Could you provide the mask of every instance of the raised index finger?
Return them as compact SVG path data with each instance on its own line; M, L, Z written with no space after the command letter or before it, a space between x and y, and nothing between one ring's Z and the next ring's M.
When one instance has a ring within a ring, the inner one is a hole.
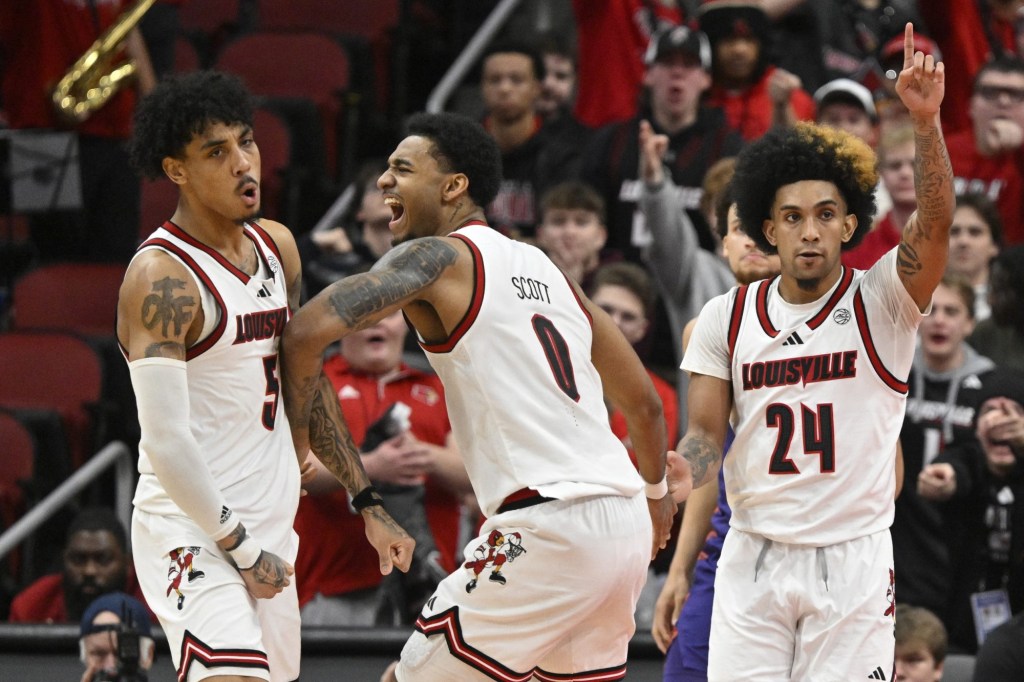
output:
M914 47L914 36L912 23L908 22L905 27L904 44L904 60L903 69L905 70L912 67L914 63L914 56L915 52Z

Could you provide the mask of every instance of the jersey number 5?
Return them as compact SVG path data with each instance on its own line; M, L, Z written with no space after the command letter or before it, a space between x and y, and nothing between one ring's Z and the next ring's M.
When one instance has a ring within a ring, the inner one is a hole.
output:
M831 404L818 405L816 411L801 403L801 411L803 430L803 445L805 454L817 454L819 458L819 469L821 473L835 473L835 447L833 409ZM796 474L801 472L788 455L795 429L795 415L788 405L776 403L768 407L766 413L766 422L768 427L778 429L777 441L771 457L769 468L769 474Z
M273 430L275 424L280 390L279 380L277 375L278 363L278 356L277 353L262 357L264 371L266 380L266 394L269 398L264 401L261 420L264 427L268 430Z

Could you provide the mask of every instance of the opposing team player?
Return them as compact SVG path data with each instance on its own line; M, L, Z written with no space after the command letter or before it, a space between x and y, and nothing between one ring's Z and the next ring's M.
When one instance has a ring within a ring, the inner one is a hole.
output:
M296 680L299 675L300 627L295 586L290 578L297 545L292 527L299 496L299 467L285 412L279 410L278 345L291 309L297 307L301 274L295 242L286 227L273 221L255 222L259 209L260 154L252 131L252 103L239 79L214 72L202 72L163 81L137 109L132 154L139 168L151 178L164 174L179 187L179 200L175 213L144 242L128 268L119 296L117 336L129 363L141 430L138 485L132 524L133 553L140 583L150 608L158 616L181 680ZM363 512L367 534L380 554L382 571L408 568L413 542L378 505ZM370 485L358 457L328 445L317 453L354 495Z
M614 680L624 677L628 642L634 630L633 611L653 553L667 541L675 505L665 485L665 424L660 400L642 364L613 321L536 248L504 237L484 223L484 208L493 198L500 180L500 156L494 141L478 123L455 114L414 116L378 183L395 215L390 227L397 245L367 273L337 281L302 308L287 327L284 342L285 405L298 435L305 426L323 350L334 340L400 309L416 329L423 349L445 385L450 420L479 504L489 519L465 549L465 562L440 585L426 604L396 668L384 678L419 682L484 679L523 680L528 678ZM604 394L624 412L643 479L632 466L622 444L610 430Z
M846 134L809 125L770 133L741 153L733 183L741 222L762 249L781 255L781 277L736 289L709 302L700 315L682 366L690 374L688 431L678 446L697 486L713 481L722 457L722 446L732 412L735 440L723 466L732 518L718 567L711 628L708 680L740 680L891 678L894 656L892 547L888 529L893 519L896 445L901 426L916 329L945 268L953 207L952 173L940 127L939 108L944 92L943 65L913 50L913 28L905 30L905 58L897 89L914 122L916 150L915 169L918 209L904 229L901 244L866 272L845 269L839 251L854 245L869 228L874 208L875 158L867 146Z

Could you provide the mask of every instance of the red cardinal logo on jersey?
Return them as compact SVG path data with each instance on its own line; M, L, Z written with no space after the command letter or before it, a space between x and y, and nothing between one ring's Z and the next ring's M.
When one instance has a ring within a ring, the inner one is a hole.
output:
M203 549L195 545L194 547L178 548L169 552L168 585L166 595L170 596L172 591L177 594L177 610L183 610L185 596L181 589L181 582L187 575L187 582L190 584L205 577L205 572L195 569L194 562Z
M507 582L502 570L506 563L510 563L527 551L522 545L521 533L515 532L505 534L498 530L493 530L488 536L486 541L474 550L474 559L465 563L464 567L473 570L473 577L466 586L467 593L471 593L477 587L479 576L489 565L492 569L488 580L504 586Z

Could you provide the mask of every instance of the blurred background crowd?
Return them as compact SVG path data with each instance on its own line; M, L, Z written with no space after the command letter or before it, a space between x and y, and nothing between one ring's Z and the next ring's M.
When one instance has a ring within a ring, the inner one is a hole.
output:
M679 371L682 329L708 299L734 286L717 217L740 149L772 128L807 120L847 130L876 149L880 173L876 226L864 242L842 256L847 267L867 268L894 245L914 208L914 133L893 87L903 64L904 25L913 22L917 49L947 64L942 120L956 180L957 208L950 236L949 269L920 332L902 438L906 475L893 529L899 602L929 610L947 631L949 651L973 655L991 630L1008 619L1023 647L1024 571L1024 1L1015 0L346 0L37 0L0 3L0 527L10 528L111 441L137 446L138 428L126 369L113 336L114 307L122 274L138 243L173 214L178 193L168 179L140 181L125 153L135 103L158 79L203 68L237 73L259 99L253 128L262 157L263 214L290 226L302 251L305 299L344 275L366 270L390 248L390 214L375 185L410 113L453 109L477 118L494 137L502 153L504 180L488 214L491 227L540 247L610 312L647 364L665 403L671 443L685 426L685 379ZM326 365L371 477L419 531L419 571L382 580L345 493L326 482L301 503L296 528L307 538L296 565L305 622L320 625L408 625L480 520L444 411L443 391L398 316L339 343ZM115 589L138 595L122 521L111 513L114 482L103 473L0 559L0 620L78 623L92 598ZM75 73L81 56L98 53L104 73L129 62L133 73L107 100L98 96L96 72ZM636 614L645 629L672 547L652 563L650 587ZM668 137L653 162L643 140L652 133ZM612 414L613 429L626 439L621 415Z

